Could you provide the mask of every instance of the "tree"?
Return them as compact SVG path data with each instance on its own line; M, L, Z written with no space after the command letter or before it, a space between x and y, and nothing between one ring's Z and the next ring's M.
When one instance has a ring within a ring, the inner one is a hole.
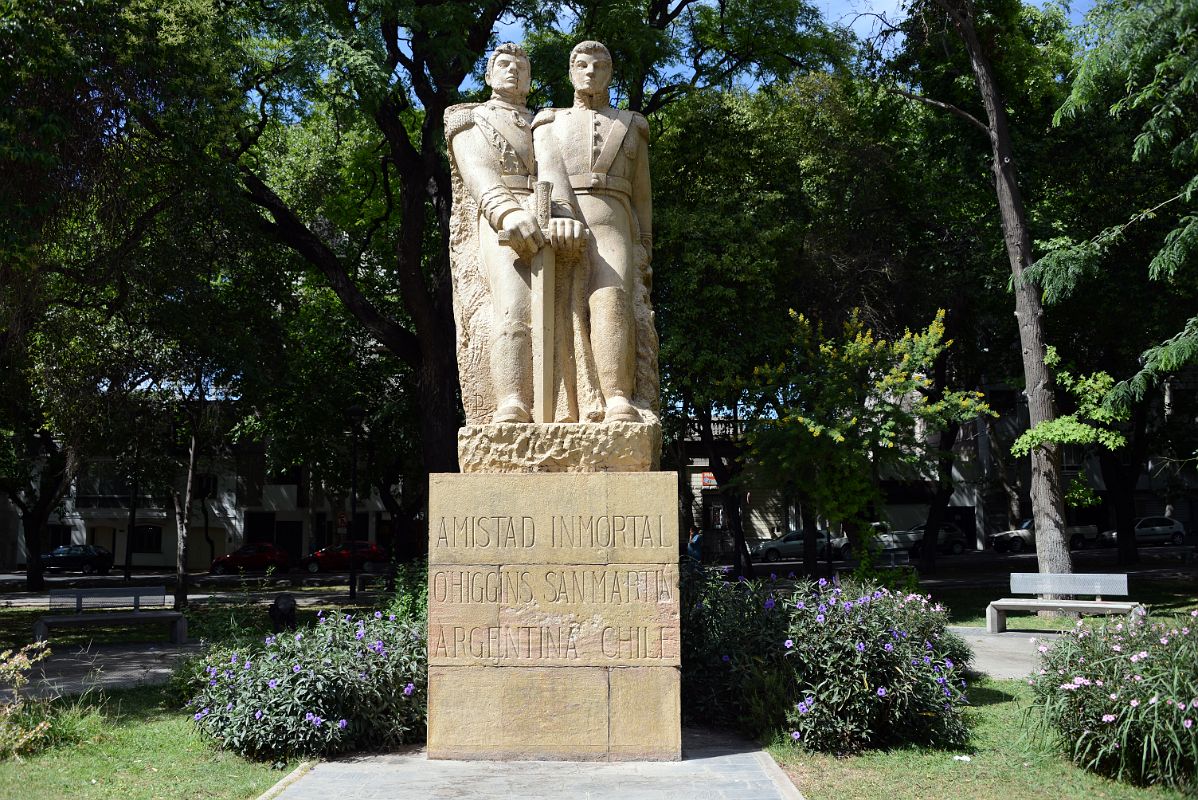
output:
M836 336L800 314L792 314L784 352L780 358L755 370L748 394L761 399L752 414L748 433L752 470L763 479L786 487L801 501L807 536L805 558L808 572L815 573L815 521L818 516L850 522L850 540L858 553L867 541L858 531L871 523L870 512L881 502L877 483L882 473L905 464L922 471L928 460L927 434L989 412L979 392L934 391L930 371L949 343L945 340L943 311L925 330L915 333L908 331L893 342L878 338L853 316Z
M993 62L993 48L1001 41L1016 49L1026 44L1003 27L1016 27L1023 6L1004 0L980 6L971 0L917 0L910 8L910 16L900 29L909 39L891 69L897 72L903 61L937 50L958 51L964 56L986 121L959 105L897 85L889 87L897 94L953 114L986 137L1007 258L1015 295L1025 391L1032 426L1052 420L1056 415L1053 375L1044 362L1046 343L1044 316L1039 287L1024 273L1034 264L1031 228L1020 185L1014 137L1006 99ZM1048 441L1031 451L1032 473L1030 492L1037 529L1037 552L1041 571L1057 573L1073 571L1064 529L1064 511L1059 447ZM979 34L979 24L985 26L986 38Z

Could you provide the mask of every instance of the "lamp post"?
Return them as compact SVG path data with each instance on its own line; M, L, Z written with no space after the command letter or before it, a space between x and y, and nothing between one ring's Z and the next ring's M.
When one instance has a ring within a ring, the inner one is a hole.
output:
M347 529L347 548L349 555L350 572L349 577L349 597L351 601L356 600L357 590L357 565L354 534L356 534L358 438L359 428L365 416L365 410L356 403L348 408L346 413L352 427L351 468L350 520Z

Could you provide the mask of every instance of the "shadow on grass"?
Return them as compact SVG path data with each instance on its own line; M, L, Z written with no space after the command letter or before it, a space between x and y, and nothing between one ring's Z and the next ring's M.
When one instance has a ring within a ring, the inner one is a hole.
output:
M1017 701L1017 697L1010 693L992 686L973 684L968 690L967 696L971 705L977 707L981 707Z

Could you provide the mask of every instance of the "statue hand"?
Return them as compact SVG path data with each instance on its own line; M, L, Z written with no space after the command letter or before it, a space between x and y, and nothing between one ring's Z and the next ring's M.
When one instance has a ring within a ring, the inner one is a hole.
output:
M548 230L550 242L556 251L571 251L576 252L584 248L588 235L586 229L579 221L564 217L550 218Z
M502 227L507 236L510 246L522 255L531 256L546 243L540 228L532 214L523 210L518 210L507 214L502 221Z

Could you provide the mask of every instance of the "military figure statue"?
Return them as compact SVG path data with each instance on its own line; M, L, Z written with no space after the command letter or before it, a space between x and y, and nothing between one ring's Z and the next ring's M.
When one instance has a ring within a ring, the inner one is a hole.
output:
M588 304L590 327L590 343L605 408L605 422L639 422L642 418L632 403L636 366L636 327L633 310L636 282L650 259L652 246L652 204L647 150L648 123L640 113L612 108L608 97L613 65L608 49L597 41L583 41L571 51L569 73L575 91L573 108L544 110L533 122L538 179L552 182L556 204L572 207L590 233L587 249L589 268Z

